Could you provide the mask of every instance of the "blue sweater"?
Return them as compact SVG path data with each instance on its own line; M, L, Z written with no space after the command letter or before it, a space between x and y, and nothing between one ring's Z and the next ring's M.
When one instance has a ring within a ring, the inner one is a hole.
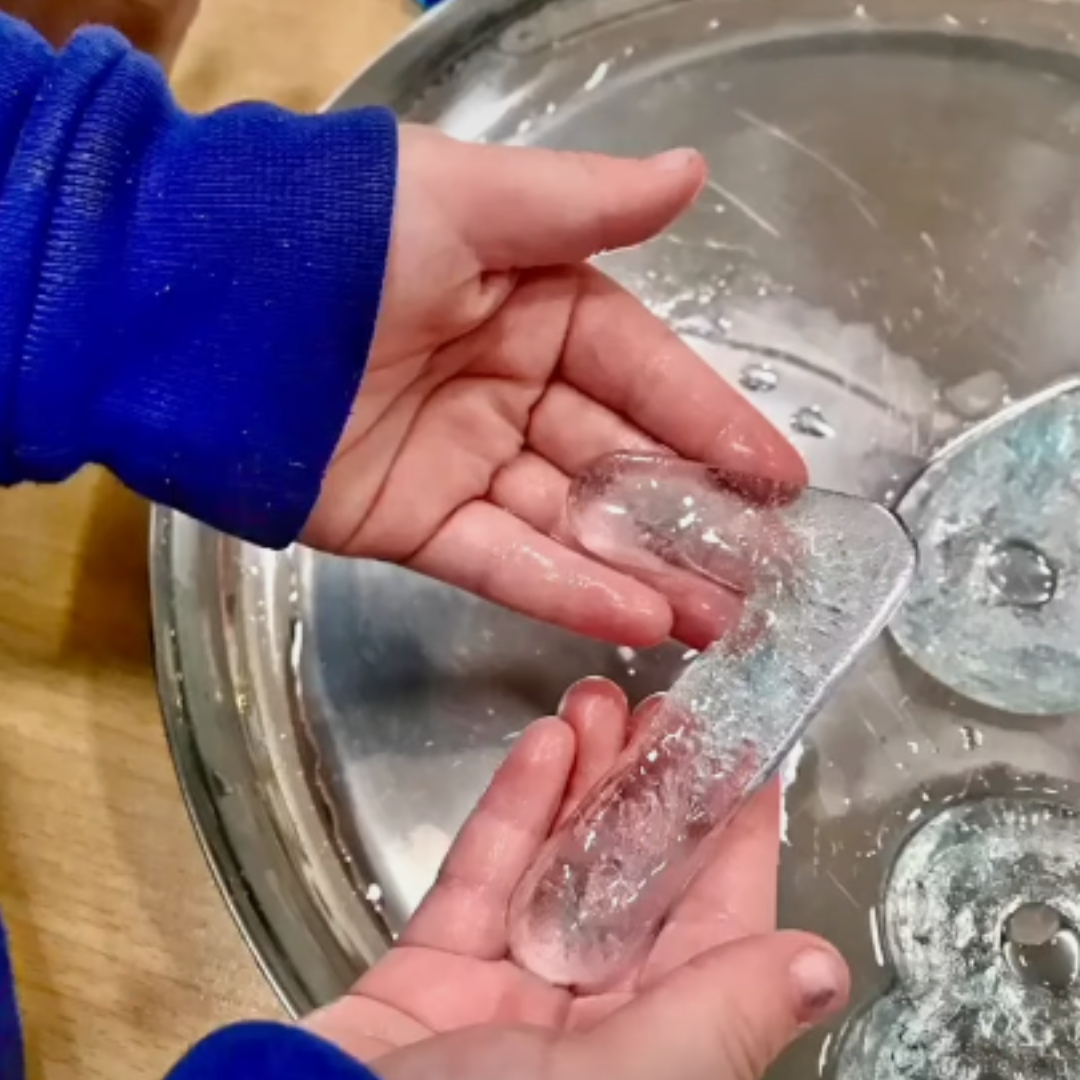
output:
M106 466L138 492L261 545L282 547L299 535L358 388L374 329L387 256L396 173L396 125L389 112L373 109L322 117L298 117L265 105L240 105L203 118L187 115L175 105L156 66L109 31L86 31L58 54L21 23L0 19L0 484L60 481L90 462ZM225 1029L196 1048L172 1073L174 1080L211 1080L242 1075L247 1080L360 1080L371 1075L334 1048L284 1025L261 1024ZM0 932L0 1080L22 1080L23 1064L10 964Z

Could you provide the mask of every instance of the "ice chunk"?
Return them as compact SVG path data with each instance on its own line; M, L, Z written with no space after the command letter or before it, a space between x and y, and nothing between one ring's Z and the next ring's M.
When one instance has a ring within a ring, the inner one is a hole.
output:
M676 681L663 703L610 772L544 848L518 888L510 910L511 947L518 960L535 973L558 984L601 985L638 956L698 866L709 842L780 764L836 682L890 618L914 575L914 545L898 520L885 508L855 497L811 489L796 493L664 455L620 454L603 458L572 484L568 517L580 545L614 565L659 583L668 575L697 578L746 595L740 626L702 653Z

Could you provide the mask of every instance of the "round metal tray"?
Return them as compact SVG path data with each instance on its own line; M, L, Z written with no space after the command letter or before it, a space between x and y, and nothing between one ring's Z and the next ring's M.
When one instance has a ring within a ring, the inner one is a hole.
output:
M466 139L643 154L690 143L707 153L712 177L697 206L656 242L600 260L786 429L807 457L815 484L892 499L939 444L971 422L1075 369L1080 280L1080 7L1021 0L871 0L863 5L822 0L454 0L427 17L348 91L341 106L379 101ZM594 673L617 678L635 698L667 685L684 656L676 645L637 655L543 627L391 566L321 557L302 549L273 555L221 537L169 511L156 511L152 539L154 621L162 702L181 781L216 877L259 961L289 1007L301 1012L339 993L387 945L430 883L449 842L519 729L555 706L570 681ZM788 771L786 835L781 875L783 922L823 932L843 948L854 966L859 1004L883 992L893 978L877 915L895 854L913 829L944 805L980 794L1072 800L1080 777L1080 728L1057 717L1012 717L951 695L883 640L819 717ZM805 1077L833 1067L835 1038L805 1040L778 1068L778 1076Z

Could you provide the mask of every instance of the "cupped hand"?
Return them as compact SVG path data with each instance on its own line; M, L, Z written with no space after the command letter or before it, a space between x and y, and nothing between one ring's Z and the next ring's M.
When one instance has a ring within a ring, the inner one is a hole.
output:
M713 857L672 912L648 956L617 992L589 994L551 986L516 965L508 952L506 917L510 895L541 844L613 763L635 724L620 690L603 680L588 680L571 690L558 717L538 721L522 736L448 854L437 882L393 949L343 999L309 1017L305 1025L374 1068L382 1080L589 1080L601 1075L630 1080L756 1080L793 1037L843 1007L848 989L846 967L830 946L806 934L775 932L780 795L775 785L762 792L724 833Z
M673 599L586 556L568 543L563 509L570 476L600 454L618 449L667 449L682 456L792 484L805 482L802 460L780 434L638 300L585 261L597 253L646 241L691 204L706 177L703 160L693 151L676 151L642 162L571 153L463 144L430 129L404 126L401 133L399 188L383 308L364 383L304 540L332 552L392 560L543 620L623 644L645 646L674 634L698 646L716 636L732 613L714 598Z

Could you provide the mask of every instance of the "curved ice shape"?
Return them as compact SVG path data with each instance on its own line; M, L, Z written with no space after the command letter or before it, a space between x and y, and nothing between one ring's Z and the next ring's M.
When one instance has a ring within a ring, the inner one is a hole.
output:
M1080 708L1080 380L1069 380L1014 405L973 428L937 455L900 501L898 512L918 539L921 556L918 577L891 631L900 646L914 662L943 684L973 700L1017 714L1058 715Z
M675 574L736 590L747 597L740 624L690 665L614 767L540 853L511 902L510 943L516 958L536 974L559 984L598 985L636 959L699 864L703 841L719 833L745 800L776 769L833 687L896 609L916 568L913 543L898 519L881 506L854 497L811 489L798 493L762 487L761 482L662 455L619 454L604 458L576 479L569 499L569 520L580 544L597 556L641 576L655 579Z

